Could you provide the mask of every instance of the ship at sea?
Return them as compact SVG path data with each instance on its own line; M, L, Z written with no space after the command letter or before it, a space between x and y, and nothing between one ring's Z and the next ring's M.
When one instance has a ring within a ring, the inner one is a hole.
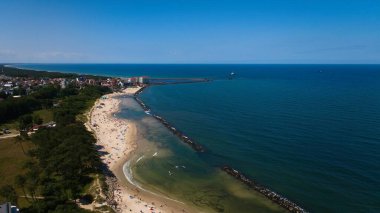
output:
M233 72L231 72L228 77L229 80L231 80L235 78L235 73Z

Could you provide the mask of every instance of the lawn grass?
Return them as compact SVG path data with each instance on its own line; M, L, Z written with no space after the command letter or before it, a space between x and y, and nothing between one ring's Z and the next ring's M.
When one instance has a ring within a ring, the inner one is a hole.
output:
M10 129L10 130L12 133L16 131L18 131L19 127L19 123L18 119L14 119L14 120L9 121L6 123L0 124L0 129L7 128L5 129Z
M43 122L43 123L47 123L54 120L53 119L54 115L53 114L53 110L51 109L43 109L35 111L31 114L34 116L37 115L42 118ZM11 133L16 132L19 130L19 121L18 119L14 119L14 120L9 121L6 123L0 124L0 129L1 129L5 128L10 129Z
M23 166L30 156L25 155L22 150L21 145L14 142L18 139L14 138L8 138L6 139L0 139L0 187L8 184L13 186L16 190L19 196L23 195L22 188L17 188L14 182L15 177L20 174L23 174L24 171ZM19 207L23 208L29 206L29 202L23 198L19 198ZM24 141L22 144L26 152L31 149L33 145L30 141Z
M43 123L47 123L51 121L53 121L53 117L54 117L52 109L43 109L35 111L31 114L34 116L36 115L40 117L41 119L42 117Z

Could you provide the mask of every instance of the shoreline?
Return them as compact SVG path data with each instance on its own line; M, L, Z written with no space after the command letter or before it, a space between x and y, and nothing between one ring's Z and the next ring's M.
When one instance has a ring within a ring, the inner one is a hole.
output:
M106 178L106 182L109 188L106 196L107 204L117 212L139 212L143 211L154 212L194 212L190 207L183 203L139 187L130 182L125 175L123 168L126 163L131 159L137 147L137 130L136 125L132 120L116 118L115 115L120 109L120 105L122 101L119 97L125 95L133 96L140 88L128 88L120 92L115 92L104 96L96 101L88 114L88 121L84 124L88 130L94 133L97 141L98 150L101 155L101 159L105 166L103 170ZM91 205L82 207L94 210L95 205Z
M250 188L265 196L269 200L288 211L294 213L306 213L307 211L299 205L267 187L263 186L253 179L247 177L237 170L228 165L224 165L219 168L224 172ZM146 87L143 87L134 93L134 98L143 109L146 113L150 115L156 119L183 142L189 145L194 150L197 152L205 152L204 148L199 144L195 142L188 137L183 133L170 124L163 118L150 112L151 110L137 95L141 94Z
M107 199L107 203L117 212L139 212L143 209L153 210L160 212L169 212L168 209L160 209L168 207L172 213L174 208L177 211L183 211L183 207L184 203L180 206L174 202L180 202L149 191L133 184L125 175L123 169L124 165L132 155L137 146L136 137L133 133L137 131L135 125L131 120L117 118L112 116L120 110L120 106L121 101L117 99L121 95L130 95L143 109L148 114L156 119L183 142L189 145L197 152L203 152L205 151L201 145L196 143L169 123L162 117L150 113L150 109L138 96L147 87L128 88L120 92L116 92L106 95L108 98L103 100L99 99L95 102L88 115L89 119L85 124L86 128L96 135L97 145L102 146L107 145L107 140L98 139L105 135L105 131L101 134L94 129L92 123L93 114L97 104L111 101L111 108L107 112L106 118L102 120L111 126L116 124L116 128L122 125L126 125L118 131L119 135L113 133L117 128L108 129L112 132L109 138L120 139L128 142L124 144L120 142L124 146L120 153L119 142L110 148L106 149L107 154L101 157L102 161L105 165L104 172L107 179L107 185L111 186L109 199ZM237 180L265 196L274 203L282 207L290 212L307 212L303 208L281 195L245 176L239 171L227 165L219 167L220 169ZM55 72L60 73L86 75L85 73L81 73L58 71L48 71L17 67L9 64L3 66L19 69L34 71ZM158 208L155 203L165 203ZM105 149L99 149L100 154ZM112 157L116 155L117 161ZM85 209L89 206L82 205ZM110 144L114 144L114 140ZM173 202L167 205L168 202Z
M170 132L175 135L184 143L185 143L192 147L191 148L197 152L205 152L205 150L200 144L196 143L182 132L177 129L169 123L163 118L157 115L149 113L151 112L150 108L138 97L139 93L140 95L146 87L145 85L145 87L141 87L134 95L134 98L137 103L142 107L145 112L153 117L166 127Z

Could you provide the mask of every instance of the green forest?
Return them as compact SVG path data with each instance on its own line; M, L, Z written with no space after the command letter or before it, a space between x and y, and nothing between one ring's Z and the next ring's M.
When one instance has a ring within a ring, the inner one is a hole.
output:
M107 93L111 92L109 88L98 86L87 86L81 89L71 86L64 89L53 86L49 86L41 88L29 96L24 96L20 98L8 98L0 102L0 124L17 118L20 123L20 129L28 127L33 123L42 121L34 118L30 114L39 109L49 109L53 111L54 119L57 125L55 128L42 128L30 136L25 133L20 135L17 140L19 144L32 142L32 148L27 151L28 160L23 166L23 172L17 175L13 182L0 187L0 201L10 201L17 205L20 197L26 198L30 205L23 208L20 212L88 212L87 210L81 209L77 206L78 199L89 198L85 193L85 188L92 180L93 175L101 172L101 161L95 146L96 139L84 126L83 120L78 119L94 102L98 98ZM16 192L15 188L22 189L22 194Z
M40 78L74 78L79 77L79 75L74 73L69 73L41 71L23 69L12 67L1 65L0 66L2 66L2 73L0 73L1 74L11 77L19 77ZM82 75L83 77L97 79L104 79L107 77L102 76L88 75Z

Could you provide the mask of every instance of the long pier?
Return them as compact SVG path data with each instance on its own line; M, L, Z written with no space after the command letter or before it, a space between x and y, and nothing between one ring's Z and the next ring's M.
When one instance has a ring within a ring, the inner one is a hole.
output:
M243 174L237 170L229 166L224 166L220 169L225 172L239 181L245 184L249 187L260 193L266 197L273 202L277 204L285 209L290 212L295 213L307 213L307 211L295 203L283 196L264 186L260 184L254 180L250 179ZM151 114L152 116L160 122L175 135L185 143L191 146L195 151L200 152L205 152L204 148L199 144L190 139L190 138L170 124L163 118L157 115ZM145 112L150 112L150 108L137 96L147 87L145 86L140 89L134 94L134 98L138 104L142 107Z
M152 85L158 85L175 84L193 83L195 83L208 82L212 80L205 78L149 78L149 84Z

